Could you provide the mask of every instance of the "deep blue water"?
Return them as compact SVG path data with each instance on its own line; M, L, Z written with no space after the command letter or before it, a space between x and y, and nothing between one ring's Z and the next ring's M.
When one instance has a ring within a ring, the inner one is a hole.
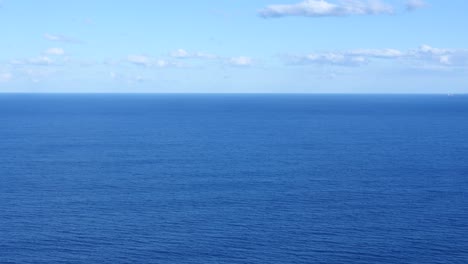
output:
M468 96L404 95L0 95L0 263L234 263L459 263L468 264Z

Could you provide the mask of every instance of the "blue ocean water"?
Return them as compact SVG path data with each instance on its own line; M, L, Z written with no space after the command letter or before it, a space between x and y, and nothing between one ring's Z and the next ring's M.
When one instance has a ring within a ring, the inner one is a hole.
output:
M417 95L0 95L0 263L319 263L468 263L468 96Z

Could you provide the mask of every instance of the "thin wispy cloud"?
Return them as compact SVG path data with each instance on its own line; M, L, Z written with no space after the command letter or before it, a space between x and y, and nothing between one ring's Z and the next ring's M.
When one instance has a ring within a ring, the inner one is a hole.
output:
M61 48L50 48L46 50L45 49L44 54L50 55L61 56L65 55L65 51Z
M35 65L49 65L53 64L54 61L50 58L46 56L40 56L38 57L32 58L28 60L27 61L28 64Z
M190 52L184 49L178 49L170 53L170 57L178 59L196 59L209 60L220 63L225 64L232 66L242 67L253 66L253 59L249 57L245 56L240 56L226 57L213 54L204 52Z
M380 0L345 0L337 2L331 2L323 0L307 0L294 4L288 4L270 5L258 12L259 16L266 18L273 18L289 16L321 17L332 16L366 15L391 14L394 12L394 7Z
M28 79L34 83L37 83L47 79L53 76L57 73L57 69L53 69L48 67L37 67L33 68L27 68L20 70L20 74L27 77Z
M131 55L127 56L127 61L132 64L139 66L150 67L157 67L162 68L174 66L179 66L179 64L163 59L159 59L144 55Z
M181 59L215 59L220 57L218 56L213 54L202 52L190 52L184 49L178 49L170 53L170 56L174 58Z
M46 33L45 35L44 33L44 38L50 41L58 42L71 43L82 43L81 41L74 38L63 35L57 34L52 34Z
M4 83L8 82L12 80L13 76L11 73L0 73L0 83Z
M428 45L421 45L418 49L409 51L408 53L408 57L417 59L422 61L429 62L436 64L439 64L447 66L459 67L463 67L468 66L468 49L447 49L435 48Z
M248 67L253 65L253 59L249 57L244 56L241 56L237 57L233 57L228 60L229 65L239 67Z
M109 75L110 78L114 80L118 80L122 78L122 75L118 73L114 72L110 72Z
M127 61L133 64L141 66L147 66L145 67L151 66L151 58L147 56L141 55L130 55L127 57Z
M148 81L149 79L141 75L127 74L119 73L112 71L109 74L110 79L116 82L117 83L124 83L128 85L130 85L138 83L142 83Z
M365 64L369 61L363 56L359 56L351 55L345 53L335 52L329 52L325 53L313 53L305 55L287 56L286 59L288 64L299 65L311 64L320 65L349 66L347 67L354 66L360 66Z
M402 51L394 49L357 49L359 50L354 50L347 53L350 55L361 56L379 58L398 58L404 56L404 54Z
M156 60L155 65L158 67L162 68L172 66L176 66L176 64L166 60L161 59L157 59L159 60Z
M409 62L415 62L424 63L425 65L430 64L448 67L468 67L468 49L445 49L435 48L428 45L423 45L418 48L406 51L394 49L364 49L345 51L326 52L318 53L312 53L304 55L290 55L282 57L288 65L305 65L310 64L319 65L342 66L352 67L363 66L368 64L375 60L379 60Z
M254 62L252 58L245 56L234 56L230 57L222 56L204 52L190 52L184 49L178 49L170 53L170 57L177 59L198 59L206 62L209 61L219 63L223 65L227 65L237 67L246 67L253 66Z
M407 0L406 4L406 8L408 11L412 11L423 8L427 6L427 3L423 0Z
M177 49L179 50L174 50L176 51L171 52L171 56L175 58L186 58L190 57L190 55L186 50L182 49Z
M47 56L43 55L44 56L31 57L33 58L25 59L15 59L10 61L10 65L17 66L27 65L32 66L45 66L54 64L54 60Z

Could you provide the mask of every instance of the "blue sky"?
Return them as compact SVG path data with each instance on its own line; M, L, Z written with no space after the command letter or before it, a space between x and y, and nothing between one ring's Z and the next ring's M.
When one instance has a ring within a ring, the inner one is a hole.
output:
M147 0L121 1L99 0L64 1L60 0L0 0L0 18L2 39L0 43L0 92L153 92L176 93L182 92L251 93L468 93L468 36L466 28L468 24L468 0L439 1L433 0L259 0L253 1L227 0L177 1Z

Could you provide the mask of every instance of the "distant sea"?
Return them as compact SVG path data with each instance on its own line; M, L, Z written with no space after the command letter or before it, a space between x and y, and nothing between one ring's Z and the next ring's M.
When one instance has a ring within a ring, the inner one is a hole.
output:
M227 263L321 263L366 264L399 263L432 264L439 263L468 264L468 96L424 95L116 95L2 94L0 98L0 263L113 263L204 264Z

